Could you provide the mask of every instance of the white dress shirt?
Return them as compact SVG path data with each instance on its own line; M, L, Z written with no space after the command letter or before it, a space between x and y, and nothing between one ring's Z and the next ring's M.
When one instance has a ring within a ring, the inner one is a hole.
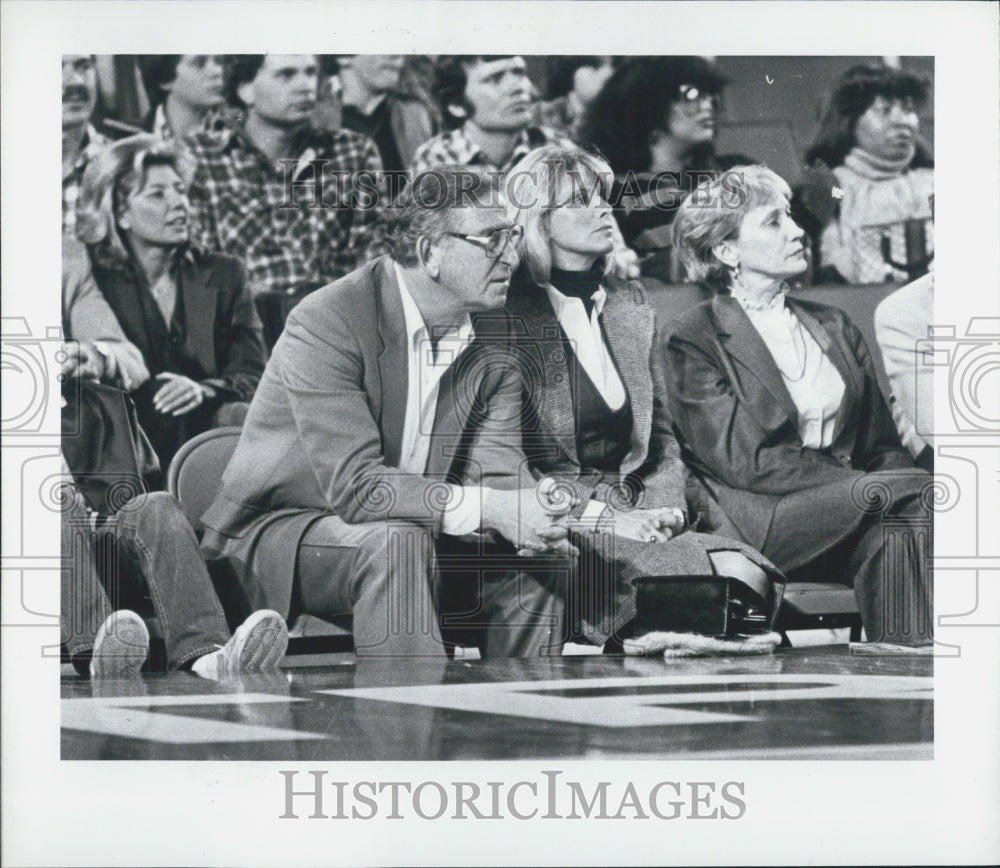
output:
M594 305L588 318L582 299L564 295L549 283L546 290L556 318L573 347L581 365L611 410L616 412L625 404L626 393L603 335L599 320L607 299L607 292L601 287L592 295Z
M601 287L591 296L594 304L589 318L582 299L564 295L549 283L546 291L557 320L570 342L582 367L605 402L613 412L619 410L625 403L626 393L603 334L599 320L607 299L607 292ZM586 521L595 521L600 518L606 507L605 503L592 499L587 504L581 517Z
M828 448L832 444L837 415L845 390L845 384L840 374L811 334L785 303L787 290L778 293L767 305L738 294L733 293L762 338L777 366L786 387L798 412L800 437L805 447L816 449Z
M421 314L406 285L401 268L396 263L395 268L403 307L407 341L407 362L408 382L399 468L408 473L422 476L426 470L433 428L435 422L440 380L476 336L468 313L460 324L441 335L435 347ZM478 530L481 522L480 488L450 485L451 498L443 510L442 533L459 536Z

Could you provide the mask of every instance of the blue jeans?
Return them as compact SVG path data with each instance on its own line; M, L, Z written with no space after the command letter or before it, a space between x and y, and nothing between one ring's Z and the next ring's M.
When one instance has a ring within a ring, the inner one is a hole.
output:
M63 566L61 581L61 638L72 656L92 650L97 631L114 608L130 608L148 590L166 645L169 668L175 669L225 644L230 636L225 616L199 549L195 534L175 498L164 492L155 492L135 498L107 522L93 530L81 498L73 498L73 504L61 514Z

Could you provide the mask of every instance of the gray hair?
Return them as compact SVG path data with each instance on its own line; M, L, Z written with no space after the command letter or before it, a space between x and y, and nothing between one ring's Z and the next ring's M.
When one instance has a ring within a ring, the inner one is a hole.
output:
M790 199L791 191L787 182L769 168L761 165L735 166L715 179L702 182L690 196L685 199L679 208L673 224L673 240L675 255L685 269L690 280L701 283L720 293L727 293L731 290L732 277L730 270L715 256L714 247L729 238L737 237L744 218L752 209L783 199Z
M424 236L434 243L453 228L452 211L461 208L502 204L499 175L474 167L458 165L444 165L418 174L400 195L394 207L389 210L387 245L393 260L405 267L412 267L420 263L416 245Z

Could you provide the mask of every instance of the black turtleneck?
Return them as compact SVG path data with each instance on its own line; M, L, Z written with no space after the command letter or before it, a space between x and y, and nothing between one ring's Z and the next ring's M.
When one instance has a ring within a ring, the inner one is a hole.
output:
M550 282L559 292L568 297L578 298L583 302L588 318L591 314L594 304L592 296L599 288L603 272L598 264L586 271L568 271L552 266L550 274Z

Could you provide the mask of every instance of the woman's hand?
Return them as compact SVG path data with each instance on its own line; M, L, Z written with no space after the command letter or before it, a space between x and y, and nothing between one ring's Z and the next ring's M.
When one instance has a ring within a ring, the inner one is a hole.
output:
M654 509L615 510L608 518L602 518L599 524L600 532L613 534L643 542L654 543L667 542L683 529L684 522L683 513L671 508Z
M75 377L100 381L107 369L107 360L92 342L65 342L61 348L64 358L61 367L61 375L65 378Z
M199 407L206 399L214 396L214 391L205 386L182 375L168 372L157 374L156 379L162 381L163 385L158 389L153 399L154 407L158 412L175 416L183 415Z

